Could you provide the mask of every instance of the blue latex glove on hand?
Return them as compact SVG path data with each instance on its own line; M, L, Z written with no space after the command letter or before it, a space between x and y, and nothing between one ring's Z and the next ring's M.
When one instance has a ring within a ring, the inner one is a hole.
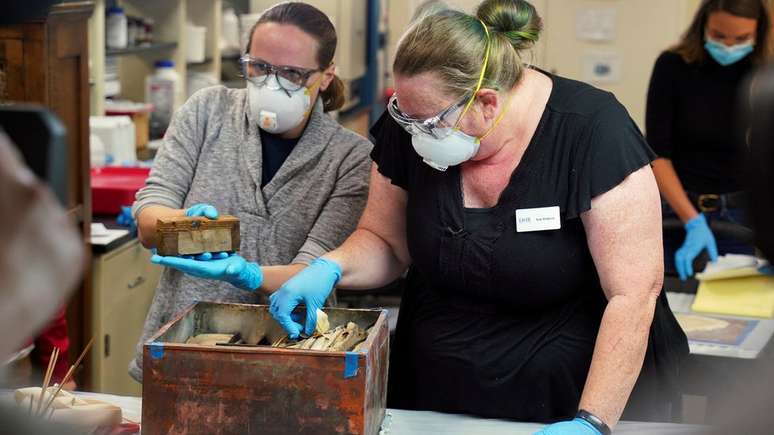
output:
M121 226L128 227L130 232L135 235L137 231L136 223L132 215L130 206L121 206L121 210L120 214L116 217L116 223Z
M202 216L206 217L210 219L217 219L219 215L218 211L214 206L207 204L199 203L201 204L196 204L187 209L185 215L189 217L197 217Z
M684 225L687 233L684 243L681 248L676 251L675 256L675 263L680 279L683 281L694 275L693 268L693 260L705 249L706 249L712 262L717 261L718 253L715 239L703 213L697 216Z
M219 253L214 255L209 253L205 253L193 258L187 258L172 256L153 255L150 259L152 263L176 269L190 275L201 278L225 281L243 290L254 291L260 287L263 281L263 274L259 265L247 261L238 254Z
M298 339L303 327L305 335L312 335L316 326L316 311L322 308L327 298L342 275L341 267L336 263L330 260L318 258L288 281L274 293L270 295L270 313L275 319L287 332L291 339ZM291 317L295 308L302 303L306 306L306 318L304 327Z
M599 431L586 421L580 418L576 418L570 421L566 421L555 423L545 427L532 435L603 435Z
M762 266L758 268L758 272L765 275L774 275L774 268L771 264L767 264L769 265Z

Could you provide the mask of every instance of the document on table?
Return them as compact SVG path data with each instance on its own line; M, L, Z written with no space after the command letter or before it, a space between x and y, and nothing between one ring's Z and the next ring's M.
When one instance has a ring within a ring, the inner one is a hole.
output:
M762 318L774 318L774 276L761 273L759 269L768 263L752 256L728 254L720 257L716 263L710 263L704 271L696 276L700 283L695 300L692 307L693 311L714 314Z
M707 355L748 359L756 358L774 334L774 320L746 318L737 316L717 315L711 315L695 312L691 308L694 303L695 295L691 294L667 292L667 298L671 308L689 340L690 353L698 355Z

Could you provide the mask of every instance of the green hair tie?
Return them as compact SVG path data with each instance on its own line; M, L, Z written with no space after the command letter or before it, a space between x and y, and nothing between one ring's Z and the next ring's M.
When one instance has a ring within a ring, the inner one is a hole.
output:
M527 40L533 43L537 38L537 33L533 30L528 30L524 31L520 30L512 30L503 33L511 40L516 40L520 39Z

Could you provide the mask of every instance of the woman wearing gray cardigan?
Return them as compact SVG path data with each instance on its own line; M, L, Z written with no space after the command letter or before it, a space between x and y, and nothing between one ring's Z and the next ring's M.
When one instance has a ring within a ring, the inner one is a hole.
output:
M196 93L175 115L145 187L139 191L133 209L142 245L153 249L156 223L159 217L188 215L215 218L221 213L235 215L241 220L241 243L239 255L206 254L196 259L154 256L152 262L166 266L151 306L130 372L139 382L142 377L142 344L171 318L196 300L258 303L315 258L338 246L354 229L367 197L371 145L365 138L345 129L324 112L340 108L343 102L343 85L334 73L333 58L337 41L334 27L321 11L303 3L284 3L267 10L253 28L246 54L241 60L248 89L209 88ZM222 282L198 278L221 278Z

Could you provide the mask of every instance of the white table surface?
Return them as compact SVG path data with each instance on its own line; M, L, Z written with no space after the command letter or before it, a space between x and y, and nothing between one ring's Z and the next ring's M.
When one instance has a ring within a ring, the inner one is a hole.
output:
M381 434L386 435L501 435L531 435L544 425L489 419L485 419L464 415L448 414L426 411L409 411L388 408ZM706 433L706 428L701 426L658 423L622 422L615 429L615 434L632 435L654 435L658 434L675 435L690 435ZM124 412L124 416L130 420L140 422L142 405L140 397L130 397L93 393L77 393L80 395L92 397L113 404L122 408Z

